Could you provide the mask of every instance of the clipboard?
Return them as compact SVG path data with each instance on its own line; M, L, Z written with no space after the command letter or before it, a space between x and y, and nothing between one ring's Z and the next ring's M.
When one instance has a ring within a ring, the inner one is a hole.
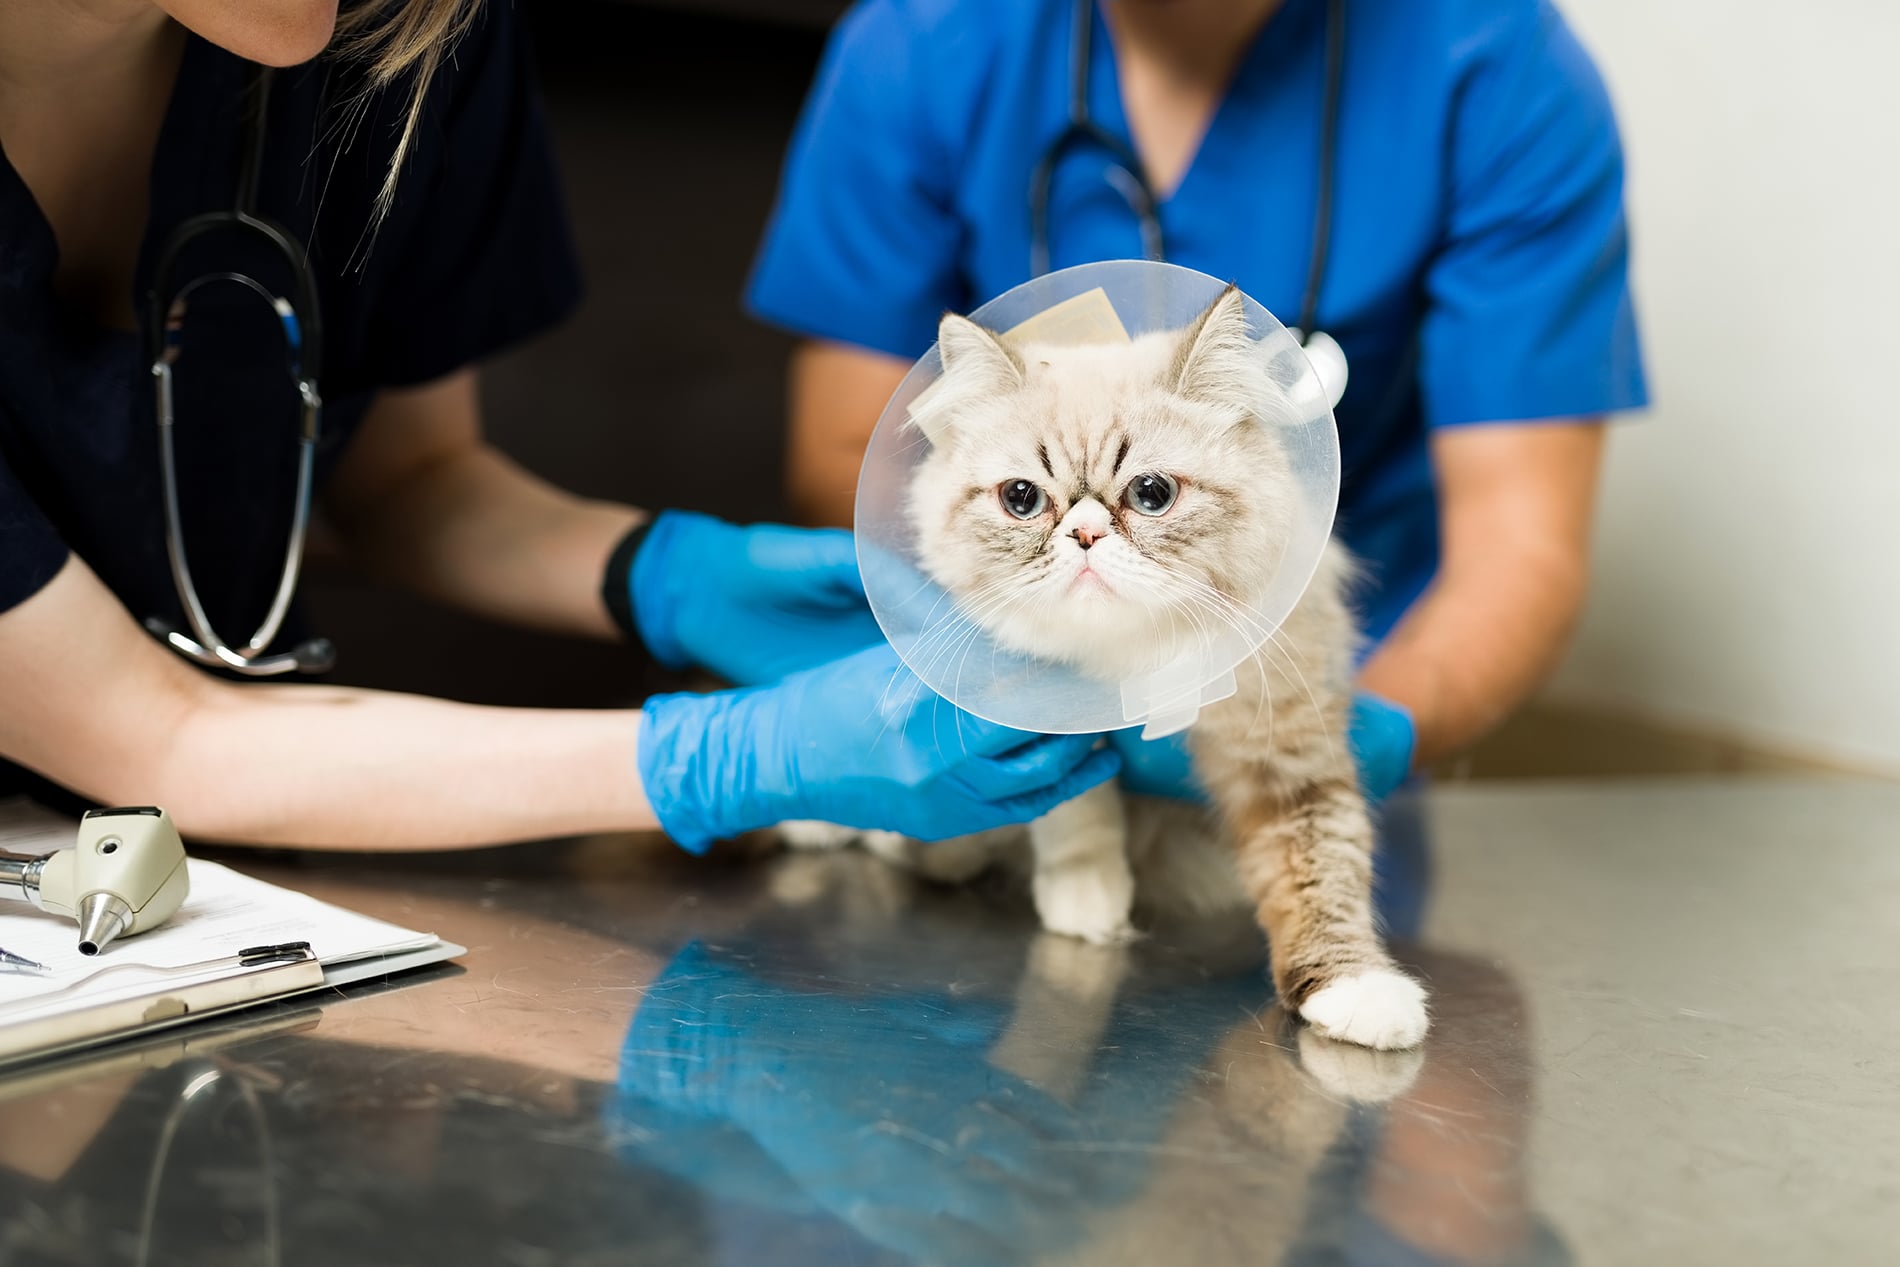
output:
M324 967L307 942L247 948L232 955L169 968L130 962L104 967L59 989L0 1006L0 1069L82 1048L142 1035L264 1002L287 998L326 985Z
M46 976L0 970L0 1073L84 1048L123 1042L204 1018L318 989L394 976L460 956L465 948L434 935L390 924L266 882L203 858L189 857L190 896L165 925L116 942L105 955L90 959L77 949L71 921L18 903L0 901L0 945L52 969ZM0 840L17 852L46 851L71 842L77 823L27 803L0 801Z

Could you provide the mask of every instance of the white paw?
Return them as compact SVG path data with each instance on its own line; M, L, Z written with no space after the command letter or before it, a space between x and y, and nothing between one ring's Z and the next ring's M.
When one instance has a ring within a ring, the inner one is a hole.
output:
M1326 1038L1309 1026L1298 1031L1298 1050L1303 1067L1323 1089L1340 1098L1359 1103L1384 1103L1397 1097L1411 1088L1423 1064L1423 1052L1416 1047L1403 1050L1379 1050Z
M796 820L778 824L776 830L779 837L786 845L794 849L813 850L833 850L849 846L860 834L856 829L818 821Z
M1414 1047L1423 1039L1428 1027L1424 989L1408 977L1389 969L1375 969L1338 979L1309 996L1299 1009L1302 1017L1327 1037L1384 1051Z
M1076 937L1098 945L1123 945L1137 938L1129 919L1133 901L1133 880L1125 866L1084 865L1037 871L1033 884L1035 905L1044 928L1051 932Z

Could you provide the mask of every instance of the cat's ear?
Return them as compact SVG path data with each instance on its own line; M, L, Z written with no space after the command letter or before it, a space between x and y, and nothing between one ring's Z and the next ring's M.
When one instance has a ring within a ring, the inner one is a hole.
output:
M970 405L994 399L1023 385L1024 364L994 333L960 315L946 312L939 325L938 349L943 368L941 377L911 405L911 419L934 444Z
M1249 330L1243 294L1232 283L1184 330L1168 375L1171 390L1188 399L1241 410L1250 417L1257 409L1266 379L1259 347Z
M947 312L940 321L938 346L944 369L944 377L959 379L967 390L989 394L1002 393L1021 386L1024 378L1024 364L994 333L962 316Z

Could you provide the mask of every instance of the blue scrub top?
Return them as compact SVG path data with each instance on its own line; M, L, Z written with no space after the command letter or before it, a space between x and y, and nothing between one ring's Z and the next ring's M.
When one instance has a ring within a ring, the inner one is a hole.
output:
M1425 435L1431 427L1606 414L1647 403L1628 281L1622 156L1611 105L1593 65L1553 7L1542 0L1350 0L1338 128L1332 244L1318 322L1348 353L1351 383L1337 411L1344 470L1338 533L1369 566L1359 605L1368 633L1382 639L1430 581L1438 560L1438 517ZM1074 7L1070 0L862 0L836 28L792 143L777 204L747 294L754 315L799 333L914 359L930 347L943 310L966 311L1028 279L1031 248L1027 195L1035 165L1066 124ZM1159 208L1170 260L1237 283L1291 325L1309 266L1317 179L1326 0L1287 0L1252 42L1187 174ZM1051 267L1141 255L1138 223L1094 148L1067 156L1052 182ZM1112 46L1097 10L1089 80L1090 113L1109 132L1129 141Z

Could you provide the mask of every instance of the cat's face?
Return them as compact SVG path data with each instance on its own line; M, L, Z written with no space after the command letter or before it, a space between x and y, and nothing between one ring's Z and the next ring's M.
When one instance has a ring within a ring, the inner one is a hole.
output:
M912 415L934 444L912 480L910 508L926 570L1000 645L1111 679L1155 669L1216 630L1245 621L1287 547L1297 491L1273 429L1254 420L1272 415L1274 390L1249 337L1240 293L1231 289L1184 331L1152 334L1125 345L1010 350L988 332L961 317L945 316L939 333L944 375Z

